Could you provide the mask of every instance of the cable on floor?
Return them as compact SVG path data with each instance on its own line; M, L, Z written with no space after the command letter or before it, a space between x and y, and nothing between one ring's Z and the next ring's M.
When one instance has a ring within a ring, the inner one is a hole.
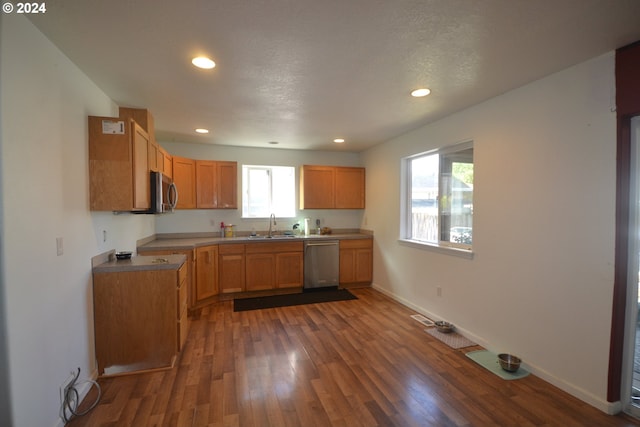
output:
M96 381L88 380L84 382L78 383L78 379L80 375L80 369L78 366L77 374L75 374L73 380L65 388L63 402L61 409L61 416L65 424L69 422L76 417L85 415L96 407L101 397L101 387ZM98 394L95 401L84 411L78 411L78 407L80 404L80 395L76 387L76 386L80 385L90 383L96 387Z

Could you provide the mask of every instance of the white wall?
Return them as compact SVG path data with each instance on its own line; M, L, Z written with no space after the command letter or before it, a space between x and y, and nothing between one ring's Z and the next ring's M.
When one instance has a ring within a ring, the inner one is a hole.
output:
M255 163L363 165L367 167L367 211L299 213L303 216L325 216L328 226L369 228L375 231L374 285L426 314L451 321L489 349L518 353L541 376L606 411L606 390L614 258L615 116L612 112L613 53L549 77L422 128L359 155L217 147L161 142L171 153L194 158L210 158ZM220 221L239 223L238 211L187 211L160 217L88 212L87 115L116 115L116 105L63 55L28 20L16 15L0 15L0 124L2 234L0 251L8 340L10 384L14 426L47 426L56 424L59 406L58 387L73 368L81 367L84 379L94 371L90 257L110 249L133 249L136 240L154 233L202 231ZM475 142L475 175L474 260L467 260L399 245L399 211L400 183L399 168L401 156L472 138ZM56 256L55 237L64 237L64 255ZM108 242L102 242L102 230L107 230ZM436 286L442 286L442 297L436 297Z
M364 218L375 233L374 286L435 318L451 321L466 334L492 350L518 354L538 374L555 384L605 411L613 409L606 401L607 375L614 271L615 179L616 134L614 106L614 57L611 53L540 80L397 138L363 153L363 160L367 170L367 207ZM470 260L406 246L399 243L400 162L401 157L469 139L474 140L474 258ZM442 297L437 297L437 286L442 287Z
M0 71L2 176L1 183L3 230L1 254L3 267L2 276L8 335L10 386L14 426L52 426L58 422L59 404L59 385L79 366L84 380L95 373L90 257L110 249L132 249L137 239L153 234L155 225L154 216L113 215L109 213L89 213L88 196L87 115L117 115L115 104L26 19L20 16L2 14L1 19ZM56 237L63 237L64 255L56 256ZM102 230L107 230L108 241L102 242Z
M171 154L199 160L238 161L238 199L239 209L228 210L216 209L208 209L178 210L170 215L164 215L157 218L157 233L220 232L220 222L227 224L235 224L238 231L250 231L254 229L259 232L268 229L268 219L241 219L241 170L243 165L296 166L296 194L298 194L299 176L299 166L306 164L315 164L341 166L361 166L359 154L337 151L311 151L263 148L253 148L167 142L158 141ZM316 219L321 219L321 226L326 226L336 229L357 229L361 227L363 210L299 210L299 200L296 197L296 218L277 219L279 230L290 230L296 222L303 224L304 217L310 217L314 225Z

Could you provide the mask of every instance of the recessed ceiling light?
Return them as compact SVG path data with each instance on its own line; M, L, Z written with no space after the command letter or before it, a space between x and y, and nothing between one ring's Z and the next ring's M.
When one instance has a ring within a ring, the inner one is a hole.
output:
M342 138L337 138L332 141L335 143L339 143L337 144L343 143L346 141Z
M194 130L196 131L195 132L199 133L200 134L208 134L209 132L209 130L204 128L198 128Z
M425 88L419 88L412 91L411 94L414 97L423 97L429 95L431 91L429 89Z
M273 145L277 145L280 143L277 141L269 141L268 144Z
M201 57L196 57L192 59L192 64L197 67L199 68L206 69L210 69L214 68L216 64L215 63L214 61L206 57L200 56Z

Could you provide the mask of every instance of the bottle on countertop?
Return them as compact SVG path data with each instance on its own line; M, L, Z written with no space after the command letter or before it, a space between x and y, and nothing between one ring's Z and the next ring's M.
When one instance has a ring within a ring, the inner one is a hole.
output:
M304 218L304 234L305 236L309 236L310 232L310 218L306 217L308 218Z

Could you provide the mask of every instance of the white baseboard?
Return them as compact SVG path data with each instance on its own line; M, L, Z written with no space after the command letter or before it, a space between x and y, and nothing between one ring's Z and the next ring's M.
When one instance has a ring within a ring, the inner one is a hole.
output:
M534 365L528 364L522 365L533 374L573 396L594 407L610 415L616 414L622 411L621 401L609 402L598 397L568 382L561 378L557 377ZM440 317L439 316L397 295L390 291L372 283L372 287L390 298L411 309L433 320L440 320L451 321ZM484 339L456 325L456 331L465 337L475 342L479 345L490 351L497 351L491 344Z

